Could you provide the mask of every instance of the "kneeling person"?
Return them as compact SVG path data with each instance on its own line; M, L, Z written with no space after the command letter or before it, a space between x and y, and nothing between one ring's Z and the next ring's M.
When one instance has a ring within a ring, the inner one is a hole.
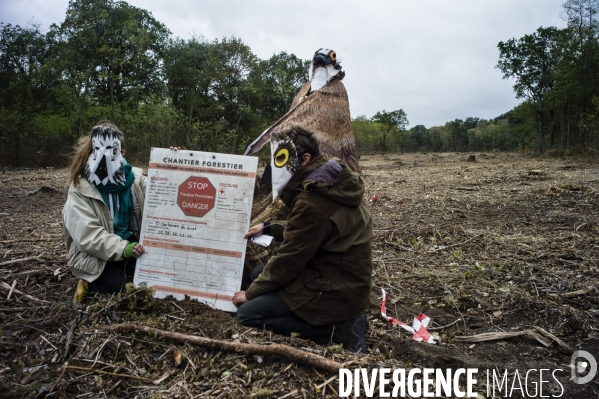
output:
M123 134L113 125L105 123L93 127L91 134L80 139L70 170L70 185L67 201L63 209L63 227L68 255L68 267L78 279L73 300L75 303L83 300L89 292L112 293L120 292L127 282L131 282L135 271L135 259L145 252L143 246L137 242L141 224L146 182L141 169L130 166L122 156Z
M323 344L331 340L357 352L366 352L365 332L366 328L365 311L368 305L371 285L372 265L371 251L372 223L370 213L363 199L364 183L358 174L334 161L328 161L320 154L318 142L313 132L301 125L294 125L279 132L274 139L285 149L273 151L272 173L274 177L285 174L285 170L294 172L286 184L273 181L273 189L290 210L285 228L266 223L251 227L245 238L269 232L282 243L277 252L262 269L260 265L252 271L252 282L247 291L238 291L232 300L238 308L237 319L246 326L267 328L281 334L299 333L301 337ZM276 146L271 137L271 146Z

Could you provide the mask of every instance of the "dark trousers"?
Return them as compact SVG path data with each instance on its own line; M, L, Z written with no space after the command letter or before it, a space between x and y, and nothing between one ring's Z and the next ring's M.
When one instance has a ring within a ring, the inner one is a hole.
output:
M243 304L238 308L236 316L238 321L245 326L268 329L278 334L290 336L292 332L299 333L302 338L309 339L319 344L326 344L330 342L341 343L346 343L349 332L349 321L321 326L315 326L308 323L293 312L287 305L278 291L259 296ZM251 281L255 280L263 270L263 265L258 265L251 271L250 276Z
M126 284L133 281L136 263L136 259L134 258L126 261L118 262L108 261L101 275L93 282L89 283L88 290L89 293L117 293L123 291Z

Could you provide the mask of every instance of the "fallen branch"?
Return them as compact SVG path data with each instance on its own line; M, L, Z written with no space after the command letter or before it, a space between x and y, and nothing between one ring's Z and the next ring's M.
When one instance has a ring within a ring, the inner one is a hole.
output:
M533 328L546 337L549 338L557 344L562 352L567 354L571 354L575 351L574 350L559 338L540 327L534 326L533 327Z
M38 255L38 256L11 260L12 261L8 261L1 263L0 262L0 266L10 265L11 264L23 262L33 260L37 260L41 258L42 256L43 255Z
M274 355L284 357L297 363L301 363L332 372L337 373L343 366L339 363L329 359L281 344L263 345L224 341L155 329L139 325L125 324L120 324L107 327L107 331L143 333L146 336L151 336L160 337L175 341L191 343L202 346L249 354L270 355Z
M595 287L591 286L590 287L572 292L566 293L562 295L563 297L567 298L571 298L584 295L595 289L593 288Z
M33 270L29 271L26 271L8 274L7 278L16 278L26 276L30 276L35 277L41 275L41 273L44 271L40 270Z
M443 326L435 327L428 327L427 329L430 331L442 330L450 327L456 324L463 319L456 319L455 321L449 324Z
M321 384L316 386L319 390L323 388L328 385L334 381L338 378L338 375L336 375L321 383Z
M470 342L474 343L490 341L512 338L520 336L527 336L536 340L547 348L553 343L549 339L549 341L539 334L532 330L523 330L525 331L511 332L498 332L484 333L472 336L455 337L456 341L461 342Z
M42 308L38 307L16 307L12 308L0 308L0 312L14 312L33 311L39 310Z
M49 391L46 395L47 398L54 390L60 381L63 377L68 367L68 362L65 362L63 369L57 380L55 382Z
M515 332L499 332L485 333L477 335L464 337L454 337L459 342L481 342L497 340L516 337L519 336L527 336L536 340L548 348L554 342L557 344L561 352L568 354L574 353L574 350L560 339L540 327L533 326L536 331L531 330L527 330Z
M155 385L159 385L168 378L172 375L176 373L176 371L174 370L169 371L171 372L166 372L162 377L157 380L153 381L153 382Z
M298 394L298 390L296 389L283 396L278 399L285 399L289 397L294 396L297 394Z
M385 241L385 243L386 243L393 246L393 247L406 251L410 252L414 252L414 250L408 247L402 246L398 244L393 242Z
M68 369L88 372L89 373L95 373L113 376L114 377L125 378L129 378L154 383L155 381L150 379L133 375L127 374L121 374L113 373L95 369L89 368L80 367L72 366L67 366Z
M429 253L433 253L438 251L465 244L483 235L484 234L479 234L465 241L460 243L454 244L447 246L441 247L431 251L429 251Z
M61 236L56 236L58 237L53 237L45 239L41 238L32 239L28 239L10 240L0 241L0 244L16 243L27 242L40 242L45 241L43 242L52 241L56 241L61 240L64 238Z
M74 330L80 318L80 314L78 314L72 321L66 336L65 351L62 357L62 359L66 359L68 355L72 341L73 333L74 335Z
M44 303L50 304L50 302L45 300L42 300L26 294L14 288L13 292L22 296L35 302ZM11 286L4 282L0 282L0 289L6 291L6 292L10 292L11 288Z
M58 190L52 187L46 186L42 186L37 189L33 191L28 193L27 196L35 195L39 193L43 193L58 194Z
M14 280L12 286L11 286L7 296L6 300L10 300L11 297L16 285L17 281L18 280Z

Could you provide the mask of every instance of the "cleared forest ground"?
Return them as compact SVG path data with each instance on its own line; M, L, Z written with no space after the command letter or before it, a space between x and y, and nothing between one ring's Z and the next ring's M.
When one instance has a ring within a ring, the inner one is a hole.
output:
M569 382L570 353L554 343L547 347L527 335L480 343L462 342L455 338L490 332L547 331L574 349L583 349L599 358L599 168L594 164L572 159L545 159L519 154L475 153L476 162L467 162L468 154L363 155L361 163L366 184L369 203L375 223L373 250L375 268L370 308L367 355L354 355L334 345L321 346L293 337L284 337L238 325L233 316L194 301L155 300L144 290L130 290L120 295L89 300L87 309L73 310L69 304L75 280L67 270L60 213L67 194L67 170L6 170L0 177L0 391L5 398L45 397L51 389L51 397L158 397L277 398L337 397L338 381L323 384L336 374L293 363L281 357L249 355L164 340L153 334L142 335L108 330L109 325L131 323L231 342L258 344L281 343L356 367L440 367L508 370L563 369L558 375L566 398L599 397L599 377L584 386ZM415 343L407 332L385 322L380 315L380 286L389 292L388 314L410 324L414 316L425 312L432 320L432 327L451 326L434 331L438 345ZM559 385L546 383L544 395L559 394ZM481 373L477 390L484 395L486 384Z

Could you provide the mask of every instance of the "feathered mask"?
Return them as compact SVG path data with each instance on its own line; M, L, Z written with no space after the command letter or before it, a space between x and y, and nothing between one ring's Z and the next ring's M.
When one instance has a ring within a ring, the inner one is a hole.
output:
M271 158L271 166L273 202L278 198L284 188L291 178L299 169L299 159L295 145L291 139L285 134L278 132L273 132L270 136Z
M321 48L315 52L309 68L309 80L311 83L311 87L310 92L316 91L318 90L336 78L342 80L345 75L337 58L336 51L329 49Z
M89 182L98 185L105 185L109 183L117 185L121 185L125 183L124 161L121 152L121 142L117 130L110 126L98 126L93 129L91 137L92 143L92 152L89 156L84 172L85 176Z
M300 90L294 99L288 112L270 127L263 131L261 135L248 146L244 155L251 155L259 151L267 142L272 141L272 134L284 129L291 124L301 123L318 133L321 154L327 159L337 158L356 172L360 172L357 153L350 114L348 96L342 81L345 74L341 69L337 55L333 50L321 48L314 54L310 68L310 78ZM270 176L267 168L264 175L262 182L270 182Z

